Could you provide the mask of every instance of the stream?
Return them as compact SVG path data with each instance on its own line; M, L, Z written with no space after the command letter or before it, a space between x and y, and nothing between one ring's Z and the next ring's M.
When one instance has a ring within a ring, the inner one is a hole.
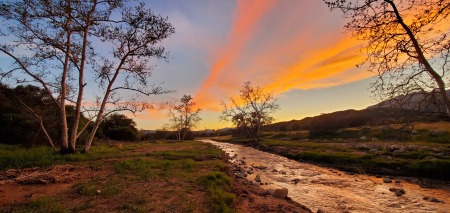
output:
M384 177L380 178L362 174L350 174L337 170L291 160L281 156L265 152L249 147L238 145L218 142L211 140L202 140L202 142L210 143L225 151L231 158L231 162L241 167L247 171L252 170L254 174L248 174L247 179L255 182L256 175L259 175L262 183L254 183L261 184L261 188L268 189L286 188L289 190L288 195L291 199L306 206L316 213L319 209L325 212L442 212L450 212L450 190L436 188L432 189L427 188L423 188L417 184L410 183L403 180L399 180L388 183L383 182ZM405 193L401 196L396 196L394 192L388 190L393 187L404 189ZM436 198L439 202L430 202L431 198ZM423 199L426 197L430 198L428 200Z

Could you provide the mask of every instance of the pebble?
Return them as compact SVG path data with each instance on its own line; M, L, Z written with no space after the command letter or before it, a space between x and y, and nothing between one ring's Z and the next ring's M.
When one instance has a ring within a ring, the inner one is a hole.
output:
M385 177L383 180L384 183L392 183L392 179L388 178L390 177Z

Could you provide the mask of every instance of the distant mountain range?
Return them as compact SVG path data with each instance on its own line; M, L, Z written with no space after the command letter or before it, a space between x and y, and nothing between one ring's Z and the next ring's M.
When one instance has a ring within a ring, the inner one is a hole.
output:
M445 107L443 103L442 97L437 93L421 92L417 92L419 93L415 93L407 95L398 96L388 100L384 101L372 106L367 107L370 108L377 108L381 107L398 108L407 109L425 112L437 112L435 113L445 112ZM450 90L446 90L447 96L450 96Z
M448 116L444 113L445 109L442 103L442 99L438 94L424 93L416 93L409 95L396 97L379 103L362 110L353 110L353 109L324 114L312 117L307 117L300 120L294 120L275 123L264 127L264 131L282 131L313 130L322 129L320 130L345 128L361 126L385 125L390 124L415 121L431 122L435 121L448 120ZM446 93L450 96L450 90Z

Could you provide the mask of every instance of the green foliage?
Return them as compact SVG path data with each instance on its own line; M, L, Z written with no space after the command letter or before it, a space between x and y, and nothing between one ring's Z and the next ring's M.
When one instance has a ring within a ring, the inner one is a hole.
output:
M204 176L200 178L201 182L206 185L210 199L212 209L212 212L221 212L226 213L231 212L235 212L232 206L236 198L234 194L227 192L229 190L231 182L231 178L227 176L222 172L213 171L215 172L210 172Z
M138 131L136 127L136 123L131 119L121 114L112 114L110 115L104 119L100 126L102 134L103 134L107 137L114 140L129 141L134 141L138 139Z

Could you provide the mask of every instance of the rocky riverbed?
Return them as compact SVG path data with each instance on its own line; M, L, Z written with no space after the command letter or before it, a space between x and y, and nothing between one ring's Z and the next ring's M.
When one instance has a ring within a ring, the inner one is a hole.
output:
M235 166L234 174L236 178L247 179L267 190L267 193L283 197L285 193L293 200L302 204L316 212L450 212L450 192L449 187L433 188L425 188L419 184L410 182L408 179L389 176L372 176L349 173L290 160L284 157L260 151L250 147L226 143L217 142L210 140L203 140L203 142L212 143L226 152Z

